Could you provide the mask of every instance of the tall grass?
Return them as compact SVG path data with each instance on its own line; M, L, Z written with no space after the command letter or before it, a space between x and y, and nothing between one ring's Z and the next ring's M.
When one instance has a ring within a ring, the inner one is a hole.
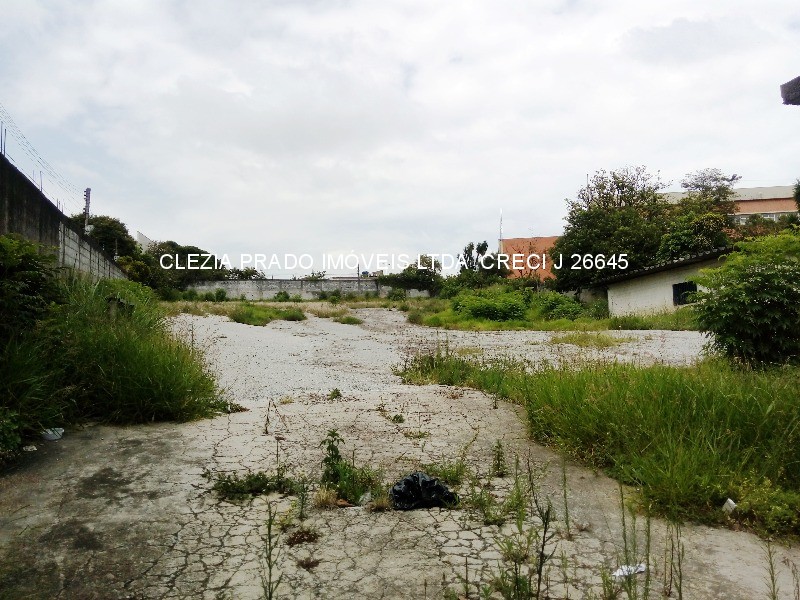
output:
M645 501L666 515L716 521L725 518L719 509L729 496L739 504L734 517L762 531L783 534L800 534L800 406L796 391L800 385L800 368L789 368L765 372L742 371L717 360L708 360L693 367L677 368L662 366L641 367L618 364L593 365L578 370L546 369L533 375L515 363L478 363L451 355L435 354L415 358L401 372L406 381L472 386L525 406L531 435L537 441L563 449L587 463L603 469L622 482L640 487Z
M37 434L43 429L91 419L114 423L131 423L167 420L183 421L211 416L227 409L227 403L221 399L214 376L208 371L200 351L176 339L169 330L156 298L147 288L125 281L91 281L76 279L62 285L60 304L52 306L34 326L13 336L0 347L0 421L0 454L12 452L26 436ZM118 304L117 310L111 310L111 304Z
M74 409L78 415L114 422L144 422L156 420L188 420L206 417L224 408L213 377L204 364L200 352L174 337L168 330L164 316L154 295L145 288L124 282L75 280L67 288L65 304L57 308L47 324L47 330L53 341L53 358L61 367L66 383L71 386ZM129 310L110 314L108 298L118 296L129 303Z

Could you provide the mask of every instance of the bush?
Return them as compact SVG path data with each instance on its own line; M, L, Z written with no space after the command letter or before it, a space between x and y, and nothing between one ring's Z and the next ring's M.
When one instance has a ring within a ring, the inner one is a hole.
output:
M697 304L695 309L700 329L713 335L713 347L729 358L748 365L757 366L779 363L800 363L800 255L800 233L795 231L739 244L736 252L732 253L721 267L704 271L696 282L706 290L696 294Z
M16 333L30 329L45 313L51 303L61 300L61 291L54 266L54 258L48 254L40 254L38 246L16 236L0 236L0 314L0 343Z
M400 301L405 300L406 296L406 290L399 288L392 288L387 294L386 299L394 301Z
M554 320L563 318L573 320L581 316L584 310L580 302L573 298L553 291L544 291L534 294L531 298L531 305L538 311L540 316L547 320Z
M202 293L201 299L204 301L211 302L215 301L215 296L214 292L209 292Z
M190 289L183 292L182 295L183 300L190 301L195 301L198 299L198 295L195 289Z
M287 302L291 299L289 293L284 290L279 290L275 295L273 299L278 302Z
M464 313L474 318L496 321L524 320L526 312L526 307L522 298L516 294L507 293L493 296L471 295L465 294L457 296L452 302L453 310L460 313Z
M214 293L214 300L217 302L223 302L227 300L227 294L225 290L221 288L217 288Z

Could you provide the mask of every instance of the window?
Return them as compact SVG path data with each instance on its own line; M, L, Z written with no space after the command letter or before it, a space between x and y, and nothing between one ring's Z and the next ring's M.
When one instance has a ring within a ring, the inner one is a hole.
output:
M697 285L693 282L682 282L684 283L673 284L673 303L676 307L690 303L688 296L692 293L697 291Z

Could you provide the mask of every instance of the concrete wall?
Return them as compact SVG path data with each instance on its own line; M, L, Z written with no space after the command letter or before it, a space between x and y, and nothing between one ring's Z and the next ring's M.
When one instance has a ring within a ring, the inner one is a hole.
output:
M608 284L608 303L611 316L619 316L633 314L650 314L675 311L678 307L673 304L673 284L683 283L697 275L700 269L720 266L720 260L715 258L710 260L638 277L629 280Z
M237 299L243 296L248 300L270 300L280 291L285 291L291 296L298 295L305 299L316 299L320 291L330 292L338 289L344 294L351 292L358 294L369 292L385 297L392 288L380 285L376 279L367 278L353 279L335 279L316 281L277 279L249 280L241 281L217 281L201 282L189 287L200 293L213 292L217 289L225 289L228 298ZM428 297L427 291L409 290L407 296L412 297Z
M117 267L112 258L93 242L71 227L67 218L30 180L11 164L5 156L0 156L0 234L16 233L29 240L51 248L58 258L59 266L70 268L94 277L117 278L125 278L124 273Z

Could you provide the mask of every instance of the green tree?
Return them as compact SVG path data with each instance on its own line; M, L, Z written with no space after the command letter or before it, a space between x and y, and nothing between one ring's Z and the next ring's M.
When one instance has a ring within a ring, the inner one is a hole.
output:
M697 214L712 212L726 216L733 215L737 210L734 199L735 195L734 185L742 178L738 174L726 175L718 168L706 168L686 175L681 184L687 193L681 203L687 211L691 210Z
M798 179L795 184L794 186L793 195L798 211L800 211L800 179Z
M703 272L695 281L704 289L696 294L698 302L695 307L698 322L702 330L712 334L714 347L731 359L752 366L759 366L778 363L800 363L800 256L800 230L796 229L779 234L737 244L737 251L729 255L721 267Z
M429 292L433 296L437 295L440 289L443 279L441 275L442 266L439 262L427 255L421 255L418 261L409 265L399 273L384 275L378 278L378 282L382 285L386 285L393 288L399 288L405 290L415 289Z
M662 236L656 257L658 262L678 259L729 245L729 240L725 231L727 223L725 217L717 213L710 212L698 215L690 211L672 218L667 226L667 232Z
M136 242L129 232L126 225L116 218L104 215L89 216L89 223L90 229L87 236L98 244L104 250L113 256L123 256L138 257L141 253ZM84 214L77 214L70 217L70 222L78 229L83 232Z
M569 210L564 234L557 240L551 252L556 265L555 288L561 291L582 290L615 272L609 268L584 267L573 269L574 255L595 257L601 254L607 260L612 256L624 255L628 269L637 269L652 264L659 249L661 238L666 231L665 217L669 212L669 207L661 194L664 185L659 178L648 173L644 167L629 167L615 171L598 171L577 194L575 200L567 200Z

